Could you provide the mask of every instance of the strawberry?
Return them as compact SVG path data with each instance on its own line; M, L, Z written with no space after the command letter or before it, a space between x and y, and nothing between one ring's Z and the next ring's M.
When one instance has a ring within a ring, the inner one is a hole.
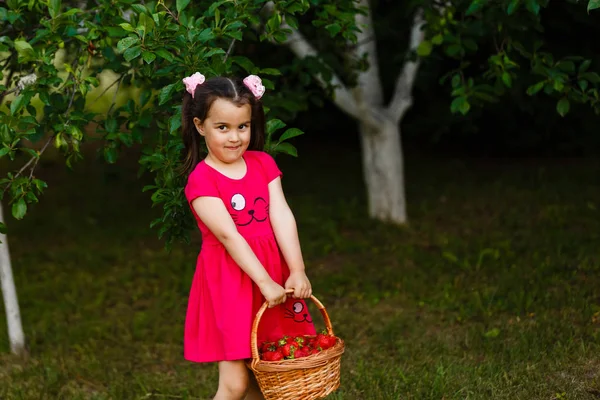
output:
M276 350L276 344L273 342L268 342L268 341L263 343L260 349L261 352L274 351Z
M294 344L296 344L299 346L297 347L302 347L306 344L305 342L305 338L301 336L298 336L294 338Z
M329 348L330 346L330 341L328 336L326 335L319 334L318 336L317 334L317 340L316 347L323 349L323 350Z
M310 350L309 355L312 355L317 354L321 351L319 349L315 348L314 348Z
M329 335L327 338L329 342L328 348L331 347L335 346L337 342L337 338L334 336Z
M279 351L268 351L263 354L263 359L266 361L279 361L283 359L284 358L282 353Z
M294 358L294 355L297 348L296 346L290 343L287 343L281 347L281 350L284 357L289 358Z
M307 347L302 347L295 350L294 354L294 358L298 358L305 357L309 355L309 351Z

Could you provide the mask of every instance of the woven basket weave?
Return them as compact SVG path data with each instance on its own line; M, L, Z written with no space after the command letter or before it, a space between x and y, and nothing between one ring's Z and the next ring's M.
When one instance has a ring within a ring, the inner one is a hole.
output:
M260 360L257 339L257 333L260 320L268 305L266 301L258 312L254 320L251 335L251 344L252 358L247 364L254 374L261 390L266 400L311 400L324 398L340 387L341 356L345 349L344 342L338 338L335 345L316 354L301 358L277 361ZM316 297L311 296L311 300L316 304L323 317L328 334L334 335L330 319L324 306ZM293 293L293 290L287 290L287 293Z

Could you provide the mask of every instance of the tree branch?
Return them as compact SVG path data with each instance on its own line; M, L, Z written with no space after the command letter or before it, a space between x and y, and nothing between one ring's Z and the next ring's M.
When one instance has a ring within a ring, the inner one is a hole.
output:
M420 57L415 60L406 60L404 64L401 72L397 79L394 92L393 97L388 108L389 113L398 123L406 111L412 104L412 90L416 76L420 63ZM408 52L416 51L417 48L424 39L424 33L422 29L424 23L423 16L423 12L420 8L416 13L414 17L410 35L409 47Z
M51 136L40 151L39 154L30 170L29 179L31 180L33 176L33 174L38 162L42 155L46 150L52 140L54 136ZM20 174L23 171L19 171ZM32 156L32 160L34 159ZM31 163L31 159L30 162L28 163ZM23 169L25 168L24 166Z
M361 117L355 101L351 93L337 75L333 72L331 83L334 87L333 102L343 111L354 118L360 119ZM298 30L291 28L284 20L281 25L281 28L290 30L292 33L287 35L287 39L284 43L295 53L297 57L301 59L312 56L317 57L319 53ZM321 86L325 88L327 84L320 75L315 77ZM266 11L273 12L273 3L269 2L265 6Z
M37 157L32 156L28 162L16 173L10 183L4 189L3 193L6 193L12 185L12 182L22 174L31 164L35 162L31 169L29 178L33 177L33 172L38 162L42 155L46 150L48 146L54 137L54 134L48 138L48 140L40 151Z
M223 63L224 63L224 65L227 60L233 49L236 39L232 39L232 40L224 58Z
M123 74L118 78L106 88L103 91L88 107L89 107L96 103L109 89L120 81L124 78L125 74Z
M356 94L359 98L356 102L364 102L364 107L371 108L378 108L383 106L383 92L379 72L379 61L377 55L376 42L371 38L375 38L375 33L373 27L373 23L368 0L360 0L358 7L363 7L368 10L367 14L357 13L355 17L356 23L360 30L357 34L357 44L354 43L353 54L356 59L361 58L362 53L366 53L369 66L368 70L359 74L357 89L361 92Z
M116 102L116 100L119 88L120 88L120 85L124 76L125 75L121 75L121 77L117 80L118 82L117 87L113 95L113 99L111 105L108 110L107 115L109 115L113 108Z

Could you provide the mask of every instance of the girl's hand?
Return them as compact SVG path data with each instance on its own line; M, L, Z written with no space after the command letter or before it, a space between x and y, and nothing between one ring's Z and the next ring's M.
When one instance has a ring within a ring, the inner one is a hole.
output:
M292 272L287 280L285 284L285 289L294 289L293 298L309 298L312 294L312 290L310 282L308 278L304 272Z
M271 280L271 281L261 286L260 285L260 290L263 295L271 308L277 305L282 304L286 301L287 297L285 290L282 286Z

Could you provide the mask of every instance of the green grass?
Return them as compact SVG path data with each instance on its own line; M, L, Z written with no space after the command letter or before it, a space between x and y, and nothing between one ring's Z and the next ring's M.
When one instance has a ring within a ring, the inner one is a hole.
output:
M327 149L302 152L299 160L281 157L286 192L297 217L309 275L316 295L327 307L337 334L347 341L342 368L342 387L330 399L600 399L600 193L600 163L591 161L509 161L409 160L407 164L410 226L400 228L367 220L357 154L331 159ZM51 184L41 203L20 223L9 219L9 237L24 326L32 355L26 362L9 355L4 316L0 314L0 399L209 399L217 388L216 366L190 364L182 358L182 340L185 309L197 251L197 235L192 246L178 245L168 254L148 226L154 212L136 177L135 154L116 166L106 166L89 158L72 172L49 160L38 172Z

